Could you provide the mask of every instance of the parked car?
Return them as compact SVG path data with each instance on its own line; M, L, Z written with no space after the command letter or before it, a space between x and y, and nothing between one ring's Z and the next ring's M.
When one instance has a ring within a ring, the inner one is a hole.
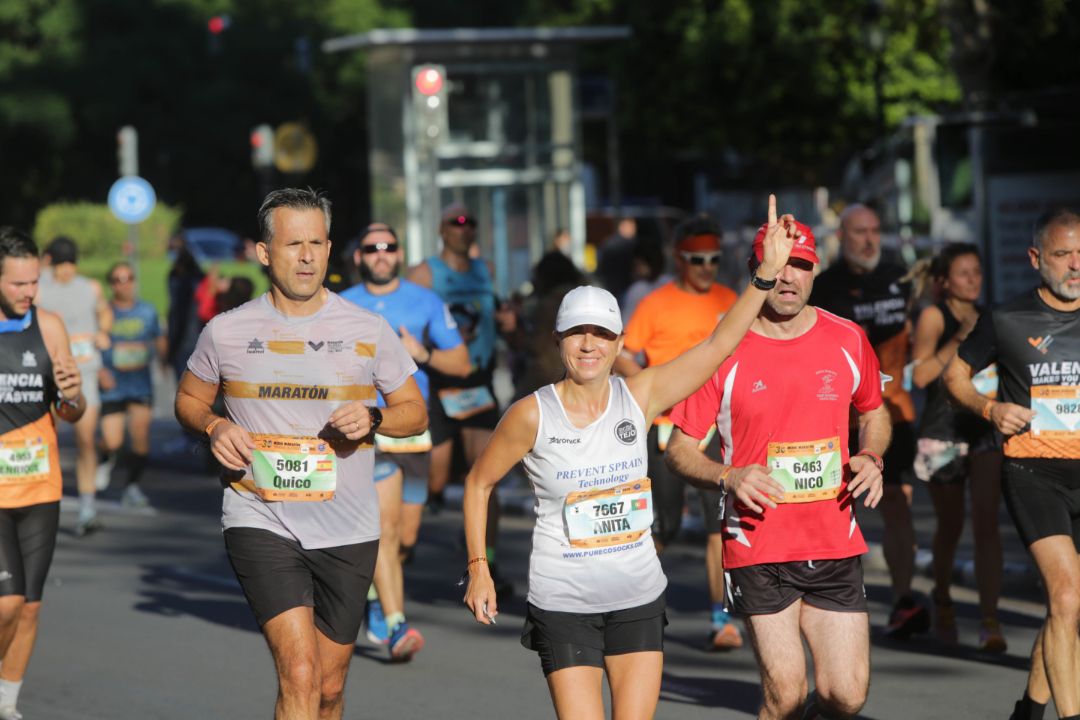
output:
M243 257L243 239L237 234L224 228L208 227L188 228L183 230L185 241L191 253L200 264L239 259Z

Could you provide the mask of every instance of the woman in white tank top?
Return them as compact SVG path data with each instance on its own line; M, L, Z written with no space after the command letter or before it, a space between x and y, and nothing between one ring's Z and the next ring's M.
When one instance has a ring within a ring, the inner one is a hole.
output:
M484 553L488 499L497 482L518 462L522 462L536 494L537 519L530 562L529 609L523 645L538 650L558 717L581 719L604 718L601 675L606 669L616 717L652 717L658 701L661 681L664 576L651 541L652 502L646 462L645 435L655 417L699 389L734 350L757 315L769 291L751 284L707 339L671 362L648 368L628 379L611 377L612 366L623 346L621 313L612 294L595 287L579 287L566 295L559 309L554 333L566 371L564 379L518 401L508 409L467 478L464 503L469 582L465 602L479 623L490 624L497 613L497 598ZM775 198L771 195L764 261L757 271L758 284L770 288L786 263L797 234L791 215L776 219Z

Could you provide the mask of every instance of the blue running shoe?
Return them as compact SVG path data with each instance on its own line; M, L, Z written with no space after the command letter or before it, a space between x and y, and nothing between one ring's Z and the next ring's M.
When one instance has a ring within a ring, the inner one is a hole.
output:
M378 599L368 600L366 616L366 635L370 642L376 645L384 645L388 643L390 639L385 617L381 603Z
M389 639L391 662L407 662L424 647L424 639L420 632L410 628L405 621L395 626L392 631Z

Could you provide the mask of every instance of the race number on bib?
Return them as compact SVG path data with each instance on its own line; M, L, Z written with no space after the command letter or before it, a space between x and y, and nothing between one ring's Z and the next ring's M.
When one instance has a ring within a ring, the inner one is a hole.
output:
M81 334L72 336L70 340L70 348L73 358L77 363L81 364L93 359L97 351L92 334Z
M462 420L495 408L496 404L493 396L486 386L463 389L444 389L439 391L439 399L446 415L454 420Z
M1032 386L1031 391L1031 409L1036 412L1031 424L1032 433L1037 436L1080 438L1080 386Z
M637 540L652 526L653 516L650 478L643 478L608 488L573 492L567 495L564 505L564 518L569 544L574 547L594 548L628 544Z
M111 351L112 365L117 371L133 371L145 369L149 363L150 357L149 347L145 342L125 341L120 341L113 344Z
M336 456L327 442L319 438L261 434L252 434L255 446L251 468L255 486L251 489L265 501L323 501L333 499L336 487Z
M420 435L404 438L394 438L376 434L375 439L376 448L382 453L417 453L430 451L432 447L432 440L429 430Z
M977 392L985 396L992 398L996 398L998 389L998 376L996 364L992 364L975 374L972 378L972 382Z
M815 441L792 443L768 443L768 462L771 477L784 487L784 503L805 503L835 498L839 493L842 476L842 458L839 437L834 437Z
M49 479L50 468L49 455L49 446L42 438L0 441L0 486L23 485L45 481Z

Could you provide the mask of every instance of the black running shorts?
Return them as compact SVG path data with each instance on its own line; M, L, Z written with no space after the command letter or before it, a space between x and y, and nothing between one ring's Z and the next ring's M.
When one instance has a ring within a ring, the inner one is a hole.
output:
M50 567L56 543L59 517L59 502L50 502L18 508L0 509L0 596L20 595L25 597L26 602L41 602L46 577Z
M280 613L298 607L313 607L316 627L327 637L340 644L351 644L355 642L363 619L366 596L372 580L378 549L378 540L357 544L313 550L304 550L298 542L284 538L266 530L250 528L230 528L224 531L226 550L237 578L260 627Z
M1025 547L1043 538L1055 535L1070 536L1080 553L1080 459L1025 459L1005 458L1002 468L1002 490L1006 505Z
M726 602L729 610L744 615L773 614L783 610L799 599L819 609L841 612L868 612L860 556L836 560L798 561L755 565L725 570Z
M529 603L521 639L523 647L538 652L544 676L569 667L586 666L604 668L604 656L653 651L663 652L663 629L667 625L665 596L661 594L656 600L641 606L602 613L576 613L543 610Z

